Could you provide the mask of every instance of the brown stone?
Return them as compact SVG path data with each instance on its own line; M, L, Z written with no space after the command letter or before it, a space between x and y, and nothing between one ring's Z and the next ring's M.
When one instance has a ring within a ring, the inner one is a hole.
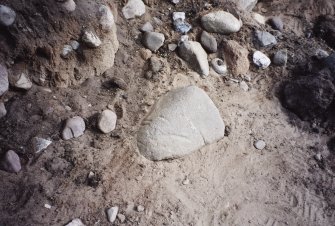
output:
M235 76L246 74L249 70L250 63L248 57L249 51L238 43L238 42L231 40L224 42L224 59L227 63L230 72Z

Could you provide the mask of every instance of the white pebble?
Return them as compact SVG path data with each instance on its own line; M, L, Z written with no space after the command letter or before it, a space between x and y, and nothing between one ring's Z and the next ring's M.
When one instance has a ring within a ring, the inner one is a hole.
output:
M257 140L254 144L254 147L259 150L260 150L264 149L266 145L265 141L261 140Z

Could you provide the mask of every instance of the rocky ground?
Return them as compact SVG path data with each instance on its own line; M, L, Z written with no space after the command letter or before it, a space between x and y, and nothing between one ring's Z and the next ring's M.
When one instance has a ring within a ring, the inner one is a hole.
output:
M328 0L303 2L284 0L243 1L145 0L114 1L32 0L28 3L17 0L1 0L0 5L0 170L0 225L12 226L63 225L333 225L335 221L334 171L335 167L334 114L335 38L335 2Z

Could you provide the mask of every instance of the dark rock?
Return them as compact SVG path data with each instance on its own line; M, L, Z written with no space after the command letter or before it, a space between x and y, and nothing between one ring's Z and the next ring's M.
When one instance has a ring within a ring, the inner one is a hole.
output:
M314 32L316 36L321 38L325 40L325 41L331 48L335 49L335 19L331 16L322 16L318 18L314 28Z
M12 173L16 173L20 171L21 169L21 165L19 156L13 151L11 150L9 150L5 155L2 160L0 164L1 168L6 171Z
M205 50L206 50L210 53L214 53L217 52L217 42L215 38L216 37L214 37L207 32L205 31L203 31L201 37L201 43Z
M283 31L284 25L282 19L279 17L272 17L269 21L269 23L273 29L281 31Z
M335 87L332 82L330 77L326 74L319 74L314 75L304 76L288 84L284 88L284 99L286 104L289 109L300 117L304 120L316 118L326 111L332 102L334 97L335 91Z

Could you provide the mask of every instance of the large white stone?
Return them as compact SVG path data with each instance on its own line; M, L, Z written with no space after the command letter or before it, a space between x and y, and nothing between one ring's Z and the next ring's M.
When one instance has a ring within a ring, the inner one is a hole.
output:
M225 130L225 126L218 110L213 102L203 90L195 86L180 88L169 92L159 99L147 117L143 121L138 134L137 140L140 153L147 158L151 160L160 160L177 158L188 154L199 149L205 145L218 141L224 137Z
M263 53L259 51L255 51L253 55L253 60L254 64L258 66L259 68L264 69L268 67L271 63L271 60Z
M127 4L122 8L122 12L124 16L126 19L130 19L141 16L145 13L145 5L142 0L129 0Z
M64 140L68 140L74 138L76 138L84 134L85 128L85 124L84 120L80 117L79 116L75 116L75 117L67 119L66 123L62 132L62 137Z
M15 21L16 15L15 11L9 7L8 7L4 5L0 5L0 24L5 25L3 26L8 26L12 25Z
M216 12L209 13L201 17L201 19L202 25L205 30L209 32L219 33L224 34L228 34L232 33L237 32L239 31L242 25L242 21L237 19L235 16L230 13L223 11L218 11Z
M192 41L185 41L179 44L178 52L181 58L185 60L193 69L194 70L200 74L200 75L207 76L209 75L209 65L206 52L202 47L200 43Z

